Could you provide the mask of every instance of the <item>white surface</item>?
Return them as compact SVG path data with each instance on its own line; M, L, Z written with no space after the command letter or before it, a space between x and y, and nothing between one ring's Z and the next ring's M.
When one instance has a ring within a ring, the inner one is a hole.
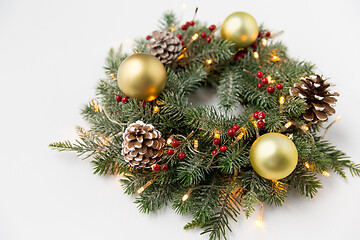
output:
M0 198L0 240L125 239L208 239L198 235L199 231L185 231L181 228L190 218L178 216L169 209L164 209L157 214L149 215L140 214L133 202L134 198L124 195L116 177L101 177L93 175L90 163L79 159L72 153L60 153L50 150L47 146L50 142L75 138L75 125L84 125L79 108L94 96L94 87L98 79L104 76L102 67L109 47L117 46L126 39L146 35L156 28L158 18L164 10L173 9L179 13L183 2L187 2L186 19L190 19L197 3L199 7L198 19L207 20L209 24L219 24L230 12L242 10L251 13L260 23L264 22L272 29L286 31L282 38L288 46L291 56L309 60L317 64L319 72L331 77L341 95L336 111L344 117L329 131L328 138L352 157L355 162L359 160L359 88L359 40L360 4L356 1L209 1L142 1L81 1L66 0L48 1L1 1L0 2L0 101L1 105ZM239 223L232 224L233 233L229 234L229 239L358 239L358 221L360 193L360 180L351 178L347 182L334 175L324 180L324 188L312 201L292 195L283 208L264 208L265 227L261 230L253 226L257 215L246 221L240 216Z

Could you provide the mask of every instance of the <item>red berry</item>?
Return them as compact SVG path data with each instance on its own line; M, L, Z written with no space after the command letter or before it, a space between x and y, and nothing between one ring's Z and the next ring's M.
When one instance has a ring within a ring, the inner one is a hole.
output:
M181 41L182 46L186 45L185 44L184 40L181 40Z
M260 120L261 119L265 119L266 116L265 112L259 112L258 116Z
M233 137L235 134L236 133L234 129L232 129L232 128L228 130L228 135L231 137Z
M258 43L254 43L251 45L253 49L256 49L258 45L256 44Z
M236 60L241 60L242 59L241 56L237 55L233 58Z
M215 149L214 151L213 149L211 153L213 156L217 154L217 150Z
M195 22L193 20L188 23L192 26L196 25L195 24Z
M184 24L187 26L191 25L190 24L190 22L188 21Z
M207 37L207 39L206 39L209 44L212 40L212 38L211 37Z
M272 36L271 35L271 33L270 32L266 32L265 36L268 37Z
M147 35L146 38L146 40L150 40L152 37L149 35Z
M261 80L263 84L268 84L268 79L266 78L264 78Z
M206 38L206 34L207 33L203 32L199 35L203 38Z
M180 33L179 35L178 33L177 38L181 40L182 39L182 35Z
M274 87L270 85L267 89L267 90L269 93L273 93L275 90L275 88Z
M168 164L164 164L161 168L162 171L168 171L169 167L168 168Z
M185 153L181 152L178 154L178 158L181 160L185 159L186 156Z
M215 138L213 141L214 145L220 145L221 142L219 138Z
M262 83L258 83L257 86L258 89L260 89L264 86L263 85Z
M277 83L276 88L279 90L283 89L283 85L282 84L278 84Z
M236 133L240 128L240 126L235 124L235 126L234 124L232 128L235 130Z
M121 102L125 104L128 103L128 98L127 97L123 97L121 100Z
M168 149L167 152L168 155L173 155L175 151L174 149Z
M215 30L216 26L214 25L210 25L209 28L210 32L211 31Z
M121 95L117 95L116 94L115 99L117 102L121 102L122 96Z
M260 121L257 121L257 125L260 129L264 129L265 128L265 124L262 120L258 120Z
M157 172L161 170L161 166L158 164L153 164L151 167L153 171Z
M253 115L253 116L255 119L259 119L259 112L257 110Z
M184 25L181 26L182 31L183 30L187 30L188 26L184 24Z
M258 37L261 38L262 37L262 33L260 32L259 31Z
M172 146L175 148L179 146L180 144L181 143L177 140L173 140L172 142Z
M241 59L242 58L244 58L246 54L243 52L240 54Z
M260 71L259 72L258 71L256 75L258 76L256 77L262 78L263 77L263 73Z
M220 148L220 152L226 152L227 148L225 145L222 145Z

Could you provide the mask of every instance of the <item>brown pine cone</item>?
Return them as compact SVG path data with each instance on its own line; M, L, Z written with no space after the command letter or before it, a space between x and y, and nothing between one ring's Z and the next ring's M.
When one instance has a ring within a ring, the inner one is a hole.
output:
M129 163L132 167L146 168L150 168L154 164L160 161L163 154L165 144L165 140L161 137L161 133L157 130L153 126L149 124L145 124L141 121L137 121L137 122L130 124L125 131L123 135L122 151L125 161Z
M335 114L335 109L333 108L338 100L333 96L339 96L338 92L330 93L328 90L331 84L327 83L325 78L324 80L321 76L317 75L299 79L303 82L303 84L295 83L293 88L289 90L291 96L297 96L306 100L307 106L307 111L303 114L303 118L307 121L315 123L319 121L326 121L329 115Z
M154 40L152 42L148 43L147 47L149 50L150 54L154 56L160 60L163 64L169 64L176 60L180 54L182 50L182 46L180 41L172 32L164 31L153 31L152 36Z

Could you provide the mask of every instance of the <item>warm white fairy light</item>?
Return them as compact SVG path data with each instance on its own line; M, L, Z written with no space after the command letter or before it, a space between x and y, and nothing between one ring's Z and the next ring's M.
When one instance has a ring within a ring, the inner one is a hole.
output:
M253 54L255 59L258 59L259 57L259 53L258 52L254 52Z
M220 138L220 134L219 131L215 131L214 134L214 138Z
M191 188L183 195L182 200L184 202L188 199L193 189L194 188Z
M285 97L283 96L282 95L279 99L280 106L281 104L282 106L285 102Z
M325 177L330 177L330 173L324 170L322 173L322 175L327 176Z
M292 124L292 122L290 121L288 122L283 126L286 128L286 129L290 127Z
M256 221L255 220L255 225L258 227L262 227L264 222L263 221L263 203L261 203L260 206L260 212L258 217Z
M158 113L160 110L161 109L157 106L154 106L153 111L154 113Z
M206 62L209 66L210 65L213 63L213 59L207 59Z
M194 41L200 36L198 35L200 34L196 33L192 36L192 40Z
M263 39L262 41L262 45L265 46L267 46L267 39Z
M167 140L167 145L171 145L173 140L172 137L169 137Z
M149 181L144 185L137 190L137 193L140 194L149 186L154 182L154 179L153 179Z
M197 151L197 149L199 146L199 142L196 138L194 141L194 147Z
M306 125L301 126L301 129L306 132L310 130L309 129L308 125L304 124Z
M307 169L310 169L310 164L307 162L305 162L304 165Z

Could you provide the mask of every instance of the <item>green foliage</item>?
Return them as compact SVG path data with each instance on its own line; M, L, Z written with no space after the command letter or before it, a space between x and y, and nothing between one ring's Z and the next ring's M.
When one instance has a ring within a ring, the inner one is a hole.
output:
M205 24L198 22L186 31L179 30L179 24L173 12L166 12L161 20L159 28L167 30L174 27L175 35L181 33L186 44L182 58L167 67L167 87L156 100L145 104L132 98L127 104L115 102L114 96L118 94L124 96L117 84L116 78L118 68L128 55L121 52L121 47L116 51L111 49L105 61L105 70L106 78L100 80L96 88L96 98L83 106L81 113L89 125L89 131L78 127L79 139L72 143L68 141L52 143L49 147L62 151L72 151L85 158L90 158L94 169L94 174L121 174L125 177L121 181L126 194L132 195L149 181L154 181L137 197L135 202L141 212L148 213L156 211L169 203L177 214L190 214L194 219L185 225L184 229L203 228L202 234L209 234L209 239L221 239L229 229L229 220L235 220L242 210L247 219L254 213L256 205L260 203L277 206L282 206L290 190L295 190L306 197L313 198L322 186L317 176L324 171L334 172L344 178L348 169L352 176L360 177L360 164L354 163L342 152L317 135L322 124L311 125L309 133L304 131L300 127L308 123L301 117L307 108L304 99L289 96L289 91L301 77L314 74L314 64L290 58L283 43L271 40L268 46L259 45L256 49L260 57L254 58L254 49L250 48L243 50L245 57L240 60L233 60L238 50L230 43L213 34L211 43L207 43L204 39L191 40L194 34L203 32L210 33ZM162 133L165 139L170 137L182 141L181 149L177 149L174 157L164 154L159 164L169 163L169 171L156 173L150 169L130 168L121 155L122 135L126 127L137 120L152 124ZM276 181L264 179L253 170L249 158L250 148L257 136L269 132L280 132L291 137L298 151L299 161L295 170L286 178ZM220 107L206 106L194 106L188 97L201 87L216 89ZM259 90L256 86L259 80L248 72L255 74L258 70L284 86L282 91L277 90L272 94L268 94L265 87ZM266 128L262 130L255 128L252 116L255 111L266 111ZM219 134L222 143L228 147L228 151L212 156L210 152L217 147L212 144L215 134ZM147 52L146 45L147 41L143 38L135 41L134 51ZM230 139L226 131L236 123L243 129ZM176 156L180 150L186 154L185 160L179 160ZM287 99L281 107L278 100L282 95ZM289 128L284 130L284 126L289 120L294 124ZM187 201L182 201L182 196L189 193ZM194 140L198 140L198 146L194 148ZM268 31L261 25L261 31ZM155 106L159 108L159 112L154 111ZM205 61L209 59L213 60L210 64ZM275 54L279 59L273 61Z

